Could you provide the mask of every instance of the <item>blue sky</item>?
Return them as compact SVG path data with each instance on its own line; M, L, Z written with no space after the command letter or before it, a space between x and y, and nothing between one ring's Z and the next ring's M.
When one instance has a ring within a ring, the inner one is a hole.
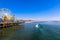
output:
M60 0L0 0L0 8L7 8L11 10L13 14L15 14L18 19L29 19L42 20L60 20Z

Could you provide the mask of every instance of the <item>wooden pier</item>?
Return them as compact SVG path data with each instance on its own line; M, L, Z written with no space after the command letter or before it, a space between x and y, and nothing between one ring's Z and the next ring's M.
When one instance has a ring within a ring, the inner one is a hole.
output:
M25 23L23 22L0 22L0 28L8 27L10 26L14 26Z

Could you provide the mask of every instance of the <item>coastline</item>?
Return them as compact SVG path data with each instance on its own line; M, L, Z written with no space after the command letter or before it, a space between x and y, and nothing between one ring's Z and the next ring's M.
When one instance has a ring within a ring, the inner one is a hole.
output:
M24 23L29 23L38 22L40 21L29 21L27 22Z

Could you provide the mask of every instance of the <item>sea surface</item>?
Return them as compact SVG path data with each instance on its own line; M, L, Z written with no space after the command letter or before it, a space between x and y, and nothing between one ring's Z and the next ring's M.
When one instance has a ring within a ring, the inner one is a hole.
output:
M51 22L48 21L46 22L35 22L29 23L25 23L22 25L10 27L5 28L1 29L0 30L0 40L60 40L60 22L51 21L53 22L49 21ZM37 28L36 26L37 24Z

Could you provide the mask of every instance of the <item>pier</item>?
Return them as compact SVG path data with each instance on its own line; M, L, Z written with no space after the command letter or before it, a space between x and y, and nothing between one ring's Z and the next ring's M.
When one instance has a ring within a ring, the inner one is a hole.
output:
M0 9L1 14L0 12L1 16L0 14L0 28L8 27L11 26L15 26L21 24L25 23L23 22L25 21L18 21L16 17L14 16L16 15L10 15L12 14L11 10L10 10L6 8L1 8L3 9Z
M20 24L23 24L25 22L0 22L0 28L3 28L12 26L16 26Z

